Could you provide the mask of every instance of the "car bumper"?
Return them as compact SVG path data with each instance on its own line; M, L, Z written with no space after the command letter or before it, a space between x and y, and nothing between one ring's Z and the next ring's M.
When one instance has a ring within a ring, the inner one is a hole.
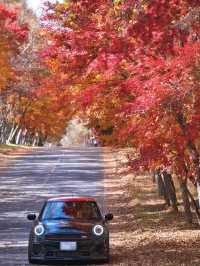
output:
M107 261L109 259L108 256L76 256L71 256L67 255L63 257L58 256L52 257L54 256L48 257L49 256L45 257L41 256L40 257L36 256L32 257L31 259L35 261L41 262L44 261L44 262L48 261L48 262L52 261L59 262L57 261L70 262L79 262L97 261Z
M32 248L31 257L33 260L48 261L74 261L103 260L107 260L108 258L108 248L106 244L105 240L92 241L90 240L85 240L83 241L77 241L77 250L75 251L61 251L60 248L60 241L46 241L39 243L33 243Z

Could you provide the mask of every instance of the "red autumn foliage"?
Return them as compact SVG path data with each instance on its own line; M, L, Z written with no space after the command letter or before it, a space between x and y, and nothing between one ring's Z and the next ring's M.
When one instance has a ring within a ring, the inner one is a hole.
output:
M198 174L199 179L200 170L190 155L195 153L198 149L199 129L199 74L198 76L200 49L199 36L200 32L199 13L199 1L179 0L127 1L84 1L76 0L64 4L48 5L47 12L45 19L53 23L48 23L48 38L53 43L49 47L47 54L49 59L59 63L59 70L65 74L66 89L74 88L77 106L86 108L93 127L105 133L105 122L115 138L115 145L132 145L137 151L139 158L131 162L133 167L137 168L141 165L151 169L161 165L174 164L176 169L180 169L184 162ZM194 143L192 150L189 143Z

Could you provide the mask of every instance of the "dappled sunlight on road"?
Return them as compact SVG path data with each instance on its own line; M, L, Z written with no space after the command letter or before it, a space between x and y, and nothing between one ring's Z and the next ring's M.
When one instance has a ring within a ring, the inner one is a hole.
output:
M68 149L58 148L54 149L44 148L33 149L32 154L27 154L16 152L12 155L7 156L9 160L8 164L0 166L0 176L1 182L0 201L1 205L0 218L0 265L19 266L27 265L27 247L28 233L30 229L31 223L26 220L26 215L31 212L38 213L44 201L48 198L54 196L93 196L97 198L103 212L105 212L104 195L104 185L102 181L104 176L104 166L101 157L101 148L78 149L80 148ZM7 263L3 263L7 257Z

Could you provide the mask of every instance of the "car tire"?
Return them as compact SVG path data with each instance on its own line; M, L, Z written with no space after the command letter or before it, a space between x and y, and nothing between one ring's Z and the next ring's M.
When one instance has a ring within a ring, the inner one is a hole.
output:
M30 264L37 264L39 262L37 260L33 259L32 260L32 256L28 254L28 260Z
M28 260L30 264L36 264L38 262L36 260L32 259L32 257L29 251L28 252Z
M29 263L32 264L38 264L38 261L30 258L29 260L28 258Z
M32 259L32 256L30 255L28 255L28 260L30 264L39 264L42 262L40 260Z
M28 250L28 260L30 264L36 264L40 261L33 259L32 258L32 254L31 256L32 252L31 242L29 239Z
M97 262L103 264L108 264L110 261L110 257L105 258L107 259L102 259Z
M110 261L110 250L109 243L109 239L108 237L107 244L107 250L106 259L103 259L101 262L104 264L108 264Z

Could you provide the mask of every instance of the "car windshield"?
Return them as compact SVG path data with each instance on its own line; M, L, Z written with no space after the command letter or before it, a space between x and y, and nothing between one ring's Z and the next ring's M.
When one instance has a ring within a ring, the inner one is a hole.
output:
M86 220L95 219L100 219L101 217L100 211L96 203L97 202L72 202L57 201L53 202L47 202L47 203L44 208L41 215L41 220L60 219L82 219Z

